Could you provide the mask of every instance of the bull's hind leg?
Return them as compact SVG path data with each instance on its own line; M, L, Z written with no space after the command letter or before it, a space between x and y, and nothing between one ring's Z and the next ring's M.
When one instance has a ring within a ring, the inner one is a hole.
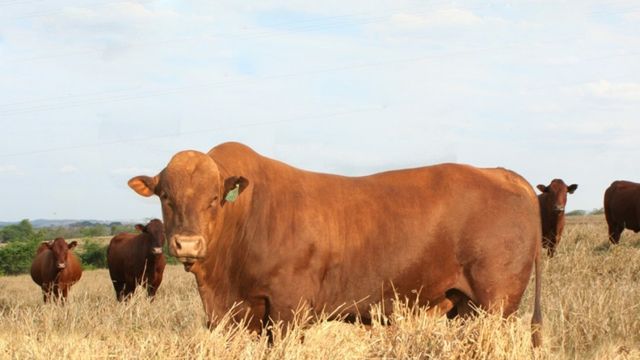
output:
M470 297L463 292L457 289L450 289L444 294L450 303L449 310L446 312L447 318L452 319L459 316L463 317L467 317L475 313L474 304Z

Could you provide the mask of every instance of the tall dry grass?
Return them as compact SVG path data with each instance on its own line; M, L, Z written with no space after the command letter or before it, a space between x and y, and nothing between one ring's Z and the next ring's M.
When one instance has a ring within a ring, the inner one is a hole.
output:
M316 316L302 309L298 314L298 324L284 334L276 328L273 346L268 346L266 338L252 334L227 321L210 331L204 327L204 315L193 277L176 266L169 266L155 302L149 302L141 290L129 303L116 303L107 270L86 271L81 281L72 288L67 305L43 304L39 288L26 276L0 277L0 359L67 358L77 359L98 358L130 359L159 358L200 359L299 359L423 358L444 359L640 359L640 235L625 233L619 246L608 246L606 240L606 226L601 217L570 219L556 258L545 260L543 285L544 347L535 353L531 348L529 324L532 310L532 285L528 289L516 317L505 320L496 315L483 314L474 319L449 321L444 318L429 316L424 310L407 307L398 302L391 326L374 325L368 330L364 326L325 321L313 322Z

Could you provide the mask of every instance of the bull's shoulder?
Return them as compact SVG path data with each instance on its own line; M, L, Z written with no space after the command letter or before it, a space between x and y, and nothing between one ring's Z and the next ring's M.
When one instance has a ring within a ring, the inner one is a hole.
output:
M226 142L218 145L209 150L208 155L214 158L214 159L218 157L222 158L235 157L256 157L260 155L248 146L237 142Z

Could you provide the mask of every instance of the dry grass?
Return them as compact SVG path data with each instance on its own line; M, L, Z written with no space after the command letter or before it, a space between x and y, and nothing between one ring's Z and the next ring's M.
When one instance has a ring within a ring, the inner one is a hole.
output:
M398 304L390 327L375 326L368 330L364 326L322 321L311 325L309 312L300 311L298 325L284 335L276 330L274 346L269 347L265 338L247 332L227 322L210 331L204 328L204 315L193 277L176 266L169 266L155 302L150 303L141 291L127 304L117 304L106 270L86 271L80 283L73 287L68 305L42 304L41 292L28 276L0 277L0 358L14 359L35 358L104 358L125 359L158 358L199 359L226 358L278 359L432 358L437 359L640 359L640 236L625 232L620 246L608 246L606 242L606 226L601 217L569 219L563 241L555 258L545 261L543 287L544 331L545 347L534 353L531 348L529 324L532 308L532 286L529 287L517 316L507 320L487 314L465 321L430 317L423 311Z

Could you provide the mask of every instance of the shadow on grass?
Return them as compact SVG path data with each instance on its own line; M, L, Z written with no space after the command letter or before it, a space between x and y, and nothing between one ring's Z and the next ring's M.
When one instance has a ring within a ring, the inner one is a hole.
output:
M611 242L607 241L600 244L593 248L593 250L594 252L599 254L608 253L611 249L612 245Z

